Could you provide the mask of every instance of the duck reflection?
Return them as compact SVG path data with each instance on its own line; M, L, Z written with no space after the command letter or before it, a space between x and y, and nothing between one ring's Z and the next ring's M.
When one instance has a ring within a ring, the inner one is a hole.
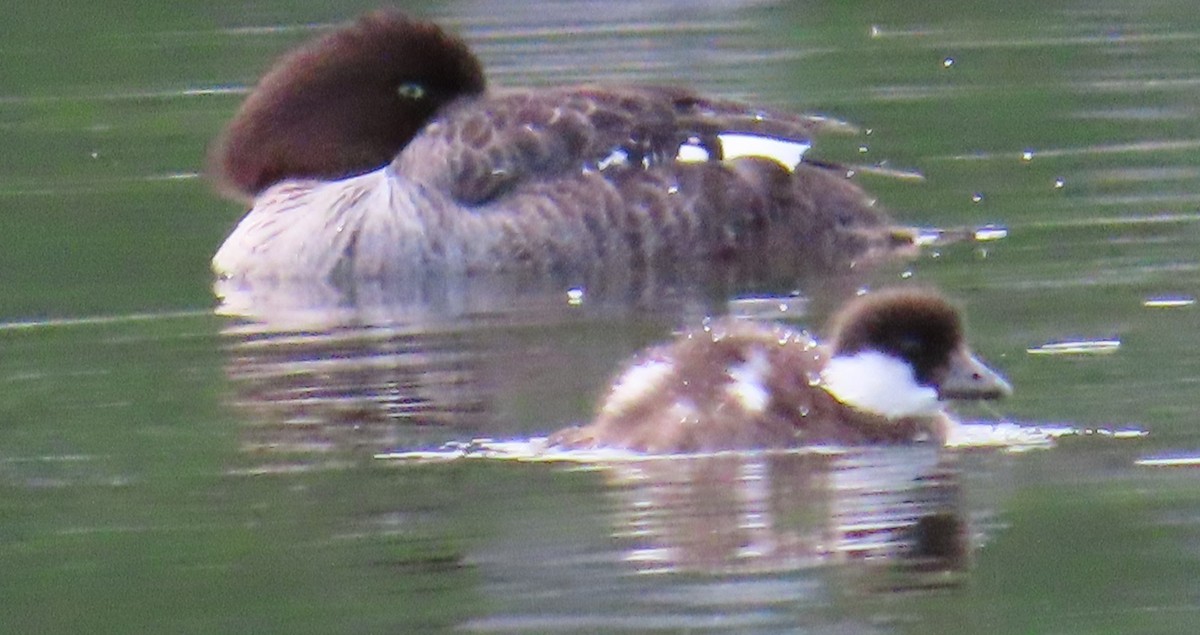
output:
M269 330L260 323L234 325L227 329L229 349L228 373L235 385L234 405L247 416L243 434L243 449L254 452L270 451L282 454L318 454L365 455L406 439L421 438L428 431L445 425L460 429L476 429L486 409L486 394L476 389L476 363L464 342L467 334L416 332L397 326L344 326L323 330Z
M679 271L653 277L548 278L529 275L423 276L420 280L358 281L336 285L312 281L249 285L243 281L219 280L214 288L221 301L218 312L231 317L224 329L232 403L245 420L245 449L284 455L311 463L313 455L367 458L378 452L436 446L449 440L546 432L546 421L562 421L579 415L618 362L651 333L655 338L679 323L698 323L702 317L727 310L725 298L736 295L731 289L748 285L744 278L724 272ZM548 375L564 394L554 398L578 403L557 413L540 404L536 413L504 411L506 406L548 393L551 387L537 383ZM861 276L842 276L811 285L820 297L849 295L861 282ZM749 284L765 288L779 287L773 280L759 279Z
M720 302L700 289L669 285L623 284L612 279L591 281L533 280L512 276L440 278L425 277L421 284L360 282L348 287L313 284L249 287L222 280L217 285L221 313L231 316L223 331L232 404L244 420L243 449L312 465L315 459L369 459L374 453L401 448L434 447L449 440L520 433L496 401L513 403L545 389L527 384L557 368L567 390L592 395L616 361L628 353L627 332L646 327L645 320L627 320L632 311L662 322L663 331L683 315L705 315ZM588 350L578 350L580 336L593 343Z
M678 287L643 288L587 286L581 307L562 285L531 287L500 278L473 287L363 288L332 303L320 295L288 293L273 304L255 296L255 313L237 316L225 329L233 403L244 416L242 447L264 470L321 467L337 461L368 460L378 452L436 447L447 441L520 433L499 414L501 402L529 387L516 386L548 368L570 369L581 393L590 395L635 344L625 338L633 327L629 311L659 312L667 325L711 314L725 291ZM865 585L914 588L956 584L970 557L970 539L955 454L932 442L842 449L812 448L626 458L599 464L616 507L611 520L625 566L640 572L687 571L726 574L757 574L838 565L838 571L862 572ZM542 345L511 340L513 332L527 326ZM849 285L819 287L825 296L846 295ZM539 403L539 434L554 417ZM578 337L585 331L599 335L581 352ZM561 327L562 341L547 326Z
M905 587L955 584L959 579L944 574L963 570L969 561L970 537L955 454L926 445L910 447L882 447L664 457L605 465L606 480L619 504L613 521L627 561L642 572L695 571L744 574L794 570L830 564L861 565L864 571L883 564L902 577L867 581Z

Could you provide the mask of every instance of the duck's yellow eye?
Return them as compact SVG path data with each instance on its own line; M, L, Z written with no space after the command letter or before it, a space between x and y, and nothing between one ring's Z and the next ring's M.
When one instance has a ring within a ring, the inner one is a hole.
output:
M396 90L398 95L403 98L417 100L422 99L426 94L426 90L424 86L420 84L411 82L406 82L399 85Z

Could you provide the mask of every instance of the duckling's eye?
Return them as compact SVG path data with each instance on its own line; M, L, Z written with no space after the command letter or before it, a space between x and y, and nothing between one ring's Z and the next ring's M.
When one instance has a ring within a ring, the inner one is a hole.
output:
M406 82L399 85L396 89L397 94L402 98L415 100L419 100L425 97L427 91L423 85L412 82Z

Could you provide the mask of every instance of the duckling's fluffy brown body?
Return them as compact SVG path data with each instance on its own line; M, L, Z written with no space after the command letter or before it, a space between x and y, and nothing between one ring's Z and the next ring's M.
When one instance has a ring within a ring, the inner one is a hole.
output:
M592 423L554 433L550 444L567 448L614 448L653 453L696 452L758 448L780 448L822 444L873 444L944 441L953 422L940 405L944 399L996 399L1011 393L1011 386L971 354L958 310L935 292L922 289L892 289L856 298L842 307L832 319L828 343L820 344L806 332L776 323L720 318L640 354L615 380ZM851 372L841 365L849 359Z
M768 157L724 157L721 134L733 133L804 142L821 130L841 126L824 118L777 113L676 88L587 85L561 88L485 91L480 65L463 43L435 26L389 10L370 14L282 59L262 80L213 150L213 170L225 190L254 198L254 206L214 258L214 268L221 276L252 278L396 277L423 271L472 272L506 270L573 272L609 265L638 272L684 262L720 262L773 271L836 271L911 251L911 234L892 226L867 195L841 172L800 162L794 169ZM685 144L703 157L680 160Z
M826 443L849 444L902 443L926 436L941 437L945 420L914 418L895 420L849 408L821 388L820 372L830 353L807 333L780 324L722 319L701 329L691 330L667 344L654 347L640 355L632 367L659 368L648 376L624 373L605 398L594 421L586 426L565 429L550 436L551 445L569 448L617 448L649 453L707 452L739 449L795 447ZM748 386L741 386L729 370L760 364L763 395L754 395ZM626 385L628 380L642 385Z

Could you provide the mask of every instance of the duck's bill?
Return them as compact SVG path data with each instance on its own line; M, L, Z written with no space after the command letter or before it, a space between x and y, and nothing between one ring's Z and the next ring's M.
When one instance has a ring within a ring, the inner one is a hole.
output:
M984 364L968 351L963 350L957 353L952 357L948 373L942 381L939 390L939 398L943 400L978 400L1003 398L1012 394L1012 387L1004 378Z

